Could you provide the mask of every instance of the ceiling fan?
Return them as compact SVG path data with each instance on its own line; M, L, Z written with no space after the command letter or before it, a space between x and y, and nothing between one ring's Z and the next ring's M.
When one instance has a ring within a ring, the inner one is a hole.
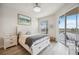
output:
M35 3L33 7L34 12L40 12L41 10L41 8L38 3Z

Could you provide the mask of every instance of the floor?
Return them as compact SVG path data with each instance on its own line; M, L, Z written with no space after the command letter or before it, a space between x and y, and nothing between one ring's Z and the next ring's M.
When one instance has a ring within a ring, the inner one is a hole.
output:
M68 55L68 48L62 44L58 42L56 43L52 43L45 49L41 52L40 51L39 55Z
M19 45L15 46L5 49L7 50L0 49L0 55L30 55L24 48Z
M68 48L62 44L58 42L56 43L51 43L49 46L39 53L39 55L68 55ZM19 45L12 47L5 50L1 49L0 50L0 55L29 55L29 54L24 48Z

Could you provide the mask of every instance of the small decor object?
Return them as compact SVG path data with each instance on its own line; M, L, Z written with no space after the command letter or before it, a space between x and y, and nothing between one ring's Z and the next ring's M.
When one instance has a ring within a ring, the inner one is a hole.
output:
M25 15L18 14L18 24L21 25L30 25L31 23L31 18L29 16L25 16Z
M56 42L56 38L52 36L50 38L50 42Z

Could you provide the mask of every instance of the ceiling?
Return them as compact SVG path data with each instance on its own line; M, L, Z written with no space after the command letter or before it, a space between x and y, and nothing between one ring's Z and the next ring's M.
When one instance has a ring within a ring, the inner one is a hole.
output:
M36 12L33 11L33 8L34 4L32 3L13 3L7 4L8 3L4 4L7 5L13 8L17 8L15 9L22 11L27 12L33 16L38 17L42 17L47 16L51 14L53 14L61 8L63 8L61 7L65 4L63 3L41 3L39 4L41 8L41 12L36 13Z

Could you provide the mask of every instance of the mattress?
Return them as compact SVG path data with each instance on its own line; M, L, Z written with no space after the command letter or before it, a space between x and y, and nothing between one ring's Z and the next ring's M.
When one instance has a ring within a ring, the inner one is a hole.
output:
M34 42L38 40L47 36L48 35L34 35L36 36L31 36L27 38L26 39L25 45L26 43L30 48ZM40 43L39 41L37 44Z

